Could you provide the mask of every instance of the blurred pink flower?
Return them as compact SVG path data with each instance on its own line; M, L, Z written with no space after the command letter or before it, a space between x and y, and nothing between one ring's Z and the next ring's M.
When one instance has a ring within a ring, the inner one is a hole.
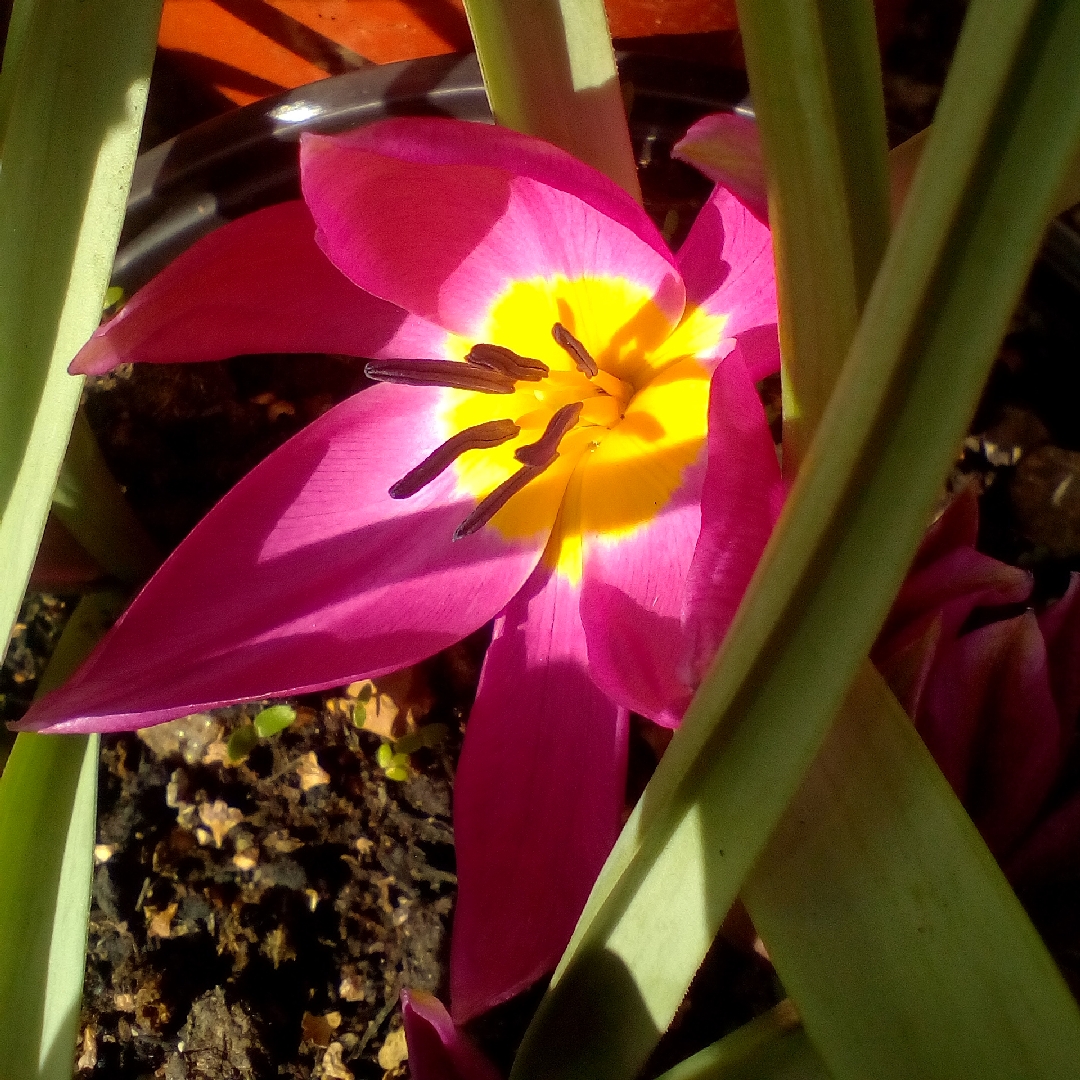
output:
M959 495L928 534L872 654L1000 863L1016 884L1080 869L1080 791L1066 792L1080 713L1080 577L1074 573L1067 593L1038 616L1030 609L1003 617L993 609L1024 604L1032 591L1030 574L975 551L979 507L972 492Z

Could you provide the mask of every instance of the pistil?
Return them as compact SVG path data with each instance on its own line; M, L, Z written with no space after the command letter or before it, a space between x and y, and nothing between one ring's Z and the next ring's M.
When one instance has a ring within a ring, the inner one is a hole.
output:
M552 335L554 339L573 359L578 370L590 378L596 376L599 370L598 364L591 356L580 341L575 337L560 323L556 322L552 329Z
M439 386L484 393L509 394L514 392L515 380L503 372L466 362L425 359L370 361L365 365L365 375L376 381L418 386Z
M519 426L511 420L505 419L486 422L467 428L448 439L419 464L389 488L388 493L392 499L403 499L411 497L430 483L464 453L470 450L492 448L512 439L520 432Z

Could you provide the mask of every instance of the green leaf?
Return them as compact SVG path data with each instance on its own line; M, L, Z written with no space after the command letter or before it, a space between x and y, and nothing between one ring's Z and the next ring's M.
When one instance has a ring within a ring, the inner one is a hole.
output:
M608 176L641 202L641 194L602 0L464 0L491 108L498 124L551 141Z
M6 643L28 579L62 460L83 380L67 375L67 364L97 325L121 224L137 144L156 37L161 0L19 0L11 24L18 29L0 74L0 123L4 124L0 192L0 567L0 627Z
M276 704L263 709L254 717L254 728L259 738L268 738L280 732L293 724L296 718L296 711L293 706L286 704Z
M258 745L259 735L254 724L246 723L233 730L227 742L227 751L231 761L236 762L246 757Z
M974 0L918 174L866 305L852 348L785 510L722 649L605 866L515 1064L513 1078L628 1078L638 1070L672 1017L722 919L803 778L849 690L914 553L1036 252L1057 188L1080 139L1080 0ZM1055 1012L1038 1018L1041 1038L1069 1047L1079 1060L1077 1010L1053 992Z
M842 366L888 239L889 180L884 105L873 6L868 0L741 0L737 5L754 107L760 128L777 265L783 385L785 471L794 476L793 462L802 460Z
M790 1000L786 1000L661 1075L657 1080L832 1080L800 1024L798 1014Z
M69 442L53 497L53 509L57 517L81 545L102 567L119 580L131 586L138 586L147 580L161 562L161 555L134 514L105 463L85 416L80 410L75 417Z
M868 663L862 670L813 767L740 893L788 992L794 997L807 1030L835 1077L898 1080L977 1076L982 1080L1069 1076L1080 1062L1080 1025L1068 988L983 841L881 676Z
M19 734L0 781L0 1080L71 1080L83 980L94 846L99 737ZM82 661L118 615L126 598L118 592L108 590L89 594L80 601L63 632L39 686L38 695L61 684Z
M20 733L0 781L0 1005L0 1080L71 1080L82 987L93 856L99 736L57 736Z

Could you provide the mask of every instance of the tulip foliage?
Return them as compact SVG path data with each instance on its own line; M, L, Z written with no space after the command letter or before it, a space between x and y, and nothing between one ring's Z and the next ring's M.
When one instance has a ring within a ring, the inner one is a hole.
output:
M514 1066L514 1076L632 1078L649 1057L732 903L741 894L793 999L688 1067L694 1075L773 1076L794 1063L809 1077L917 1076L1060 1077L1080 1059L1080 1014L992 856L1013 880L1050 875L1076 857L1080 800L1061 791L1080 709L1080 582L1047 611L978 619L983 609L1026 603L1030 578L975 551L976 506L964 495L923 535L1080 136L1080 0L975 0L936 124L891 240L881 84L869 0L819 0L796 11L774 0L739 3L761 140L743 117L705 121L692 148L718 181L682 245L673 252L638 201L599 2L548 0L525 13L476 0L467 4L499 126L399 117L338 136L304 135L299 149L303 199L263 209L203 238L136 295L74 357L72 374L103 374L124 363L194 363L246 353L343 353L364 358L371 385L322 415L242 479L163 564L79 670L32 706L19 730L55 736L131 730L223 705L325 689L403 669L495 622L454 786L459 889L450 960L449 1006L417 992L402 999L412 1068L419 1080L498 1075L459 1026L555 973ZM677 733L621 833L630 713ZM784 386L783 471L754 383L780 370Z

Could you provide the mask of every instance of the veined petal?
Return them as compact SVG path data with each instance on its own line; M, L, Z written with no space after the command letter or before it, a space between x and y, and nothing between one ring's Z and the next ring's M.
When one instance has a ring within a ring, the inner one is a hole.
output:
M393 501L386 490L445 438L437 417L440 389L378 385L355 395L308 426L244 478L209 514L163 566L68 684L34 704L21 727L65 732L127 730L228 703L309 691L374 676L409 665L464 637L494 616L529 576L547 537L510 542L490 526L456 542L451 536L477 502L459 493L450 469L410 499Z
M926 690L918 721L919 732L995 854L1003 858L1031 824L1049 792L1060 762L1061 729L1047 679L1045 648L1034 615L1028 614L989 624L961 637L941 653Z
M1073 572L1065 595L1043 613L1039 620L1046 643L1049 660L1051 686L1062 719L1065 724L1070 745L1075 738L1077 726L1080 721L1080 573Z
M1016 849L1005 862L1003 867L1010 880L1016 884L1037 885L1062 877L1075 878L1080 864L1080 794L1073 794L1069 799L1052 811Z
M412 1080L501 1080L499 1072L464 1033L457 1029L445 1007L433 995L418 990L404 989L401 994L402 1010L408 1053L409 1070Z
M716 183L722 184L737 195L761 221L767 222L767 186L759 132L755 121L736 112L710 114L695 123L672 149L671 156L690 164Z
M626 279L641 297L639 304L653 303L670 330L681 318L684 300L683 285L673 264L633 230L611 218L575 194L492 165L436 164L387 156L339 138L305 134L301 146L301 171L305 198L319 226L318 241L330 259L358 286L474 342L481 339L494 306L518 283L540 280ZM636 312L628 308L623 322L631 322ZM587 302L573 307L587 310Z
M470 123L434 117L398 117L359 128L336 137L343 144L404 161L441 165L470 165L492 167L514 175L527 177L579 198L609 218L631 230L662 257L673 263L673 257L663 238L641 205L614 181L551 143L496 125Z
M701 531L688 574L683 619L688 637L688 662L695 686L712 660L729 627L782 508L785 491L776 454L763 409L739 350L724 358L713 375L710 406L708 463L702 494Z
M454 816L459 888L451 948L451 1002L455 1020L463 1022L521 991L553 969L567 943L596 876L617 834L624 795L628 715L601 693L588 677L585 641L578 612L579 590L543 563L498 619L469 721L456 779Z
M678 253L678 263L686 286L688 312L699 309L712 316L725 316L724 337L738 341L751 378L755 382L779 369L779 346L777 334L777 303L774 265L770 230L729 190L718 184L695 220L690 232Z
M697 361L685 360L665 370L635 397L624 418L582 462L564 501L562 524L582 537L582 619L587 637L590 675L602 689L622 705L670 727L678 723L695 684L694 672L677 661L686 653L683 624L684 586L701 525L701 496L706 468L710 389L707 369Z
M939 649L948 649L976 607L991 607L1021 602L1029 596L1032 584L1031 574L978 552L974 547L978 530L978 501L973 491L960 492L928 532L870 655L913 719L918 717L923 693L937 662Z
M116 317L99 329L76 357L70 368L76 374L99 374L125 362L182 362L216 360L247 353L276 352L327 352L369 357L445 356L445 331L357 288L331 264L315 243L315 224L303 201L293 201L263 209L219 228L188 249L134 295Z

